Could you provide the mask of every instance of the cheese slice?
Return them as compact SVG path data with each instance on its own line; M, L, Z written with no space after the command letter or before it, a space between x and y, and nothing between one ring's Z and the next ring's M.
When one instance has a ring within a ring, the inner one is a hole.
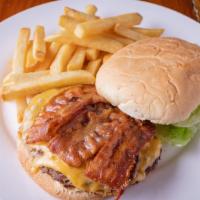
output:
M52 89L44 92L33 97L28 104L28 105L24 113L24 117L22 125L21 130L23 132L23 136L24 140L26 136L24 133L25 133L27 129L31 127L33 123L35 118L38 114L38 113L42 111L47 103L55 96L62 92L64 90L60 89Z
M161 151L162 145L160 140L156 138L153 138L152 140L143 147L139 155L139 160L136 171L135 176L135 178L131 181L132 185L134 183L143 181L146 177L147 174L146 171L148 167L152 167L155 161L159 158Z
M40 167L44 166L55 170L61 173L67 177L70 181L72 185L81 190L89 192L106 191L109 189L99 183L91 180L85 176L85 166L84 166L77 168L70 166L57 157L58 156L54 154L49 151L48 147L47 147L43 145L31 145L33 149L34 148L37 149L42 150L43 154L41 156L39 155L33 158L32 161L33 171L38 172L36 171L40 169Z

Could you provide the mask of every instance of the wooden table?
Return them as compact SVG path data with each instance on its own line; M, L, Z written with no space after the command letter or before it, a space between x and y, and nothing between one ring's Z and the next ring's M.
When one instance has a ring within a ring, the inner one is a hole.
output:
M34 6L44 3L49 2L54 0L0 0L0 22L8 17L13 15L21 11ZM154 3L165 6L178 11L194 19L196 19L193 9L192 0L146 0L146 1Z

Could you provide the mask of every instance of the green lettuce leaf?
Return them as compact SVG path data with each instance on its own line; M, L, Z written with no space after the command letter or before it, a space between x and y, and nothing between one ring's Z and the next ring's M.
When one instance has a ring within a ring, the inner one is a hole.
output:
M181 122L171 125L156 125L156 129L158 137L164 142L167 143L169 143L176 146L183 146L187 144L197 132L200 132L200 106L198 106L197 109L194 110L189 117L189 118Z
M198 130L197 128L193 128L177 127L173 125L156 125L157 136L161 139L162 142L171 144L177 146L183 146L187 144L192 138L197 131Z

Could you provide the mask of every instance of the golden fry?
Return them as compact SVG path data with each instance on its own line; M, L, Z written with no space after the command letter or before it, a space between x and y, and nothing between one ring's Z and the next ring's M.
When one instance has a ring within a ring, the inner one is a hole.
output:
M95 15L97 11L97 7L93 4L88 4L85 9L85 12L90 15Z
M49 69L51 64L55 58L59 50L62 45L61 43L57 42L53 42L49 44L47 42L47 49L46 56L44 61L40 62L35 66L35 70L33 71L41 71Z
M61 87L65 87L70 85L81 84L94 84L95 80L94 76L90 73L85 70L78 70L76 71L63 72L56 74L52 74L41 76L38 79L34 80L32 79L28 80L26 76L26 74L23 74L24 77L21 76L21 80L17 83L19 84L14 83L3 85L2 90L2 96L3 100L11 100L27 96L31 96L49 89Z
M68 7L65 7L64 10L64 14L78 21L79 22L83 22L85 21L97 19L98 17L93 15L89 15L85 13L78 11Z
M25 97L20 98L16 99L17 114L17 119L19 123L22 122L24 114L24 112L27 106L27 102Z
M63 29L64 27L64 30L73 32L75 28L78 23L76 20L66 15L61 15L63 16L60 16L59 20L59 24Z
M86 49L82 47L78 47L75 52L68 64L67 66L67 70L69 71L74 70L78 70L82 69L85 59L86 53Z
M114 28L115 24L123 24L123 26L127 27L131 27L140 23L142 19L141 15L140 15L137 13L128 13L130 14L119 15L119 16L101 19L98 19L84 22L77 25L74 31L74 33L77 37L82 38L87 37L93 35L101 34Z
M98 59L93 61L88 62L88 64L85 69L89 72L95 76L96 76L96 74L101 65L102 61L102 59Z
M86 38L81 39L76 37L72 34L68 32L63 32L58 34L57 34L47 37L46 40L50 42L55 41L63 43L73 43L79 46L82 46L91 48L103 51L110 53L113 53L122 48L124 45L120 42L105 36L99 35L93 36Z
M129 38L136 41L139 40L149 38L149 37L141 33L134 31L133 29L127 28L121 25L117 24L115 27L114 31L118 34L125 37Z
M33 56L36 60L41 61L43 61L45 59L46 51L46 46L44 38L45 38L45 34L44 27L42 26L36 26L34 34L33 45Z
M51 74L48 72L50 71L45 70L45 71L32 72L26 73L10 73L4 78L3 83L4 87L6 85L10 85L20 82L23 78L23 81L28 81L33 80L31 81L37 80L39 77Z
M26 59L27 51L29 45L30 29L28 28L22 28L19 33L18 41L17 42L17 46L15 51L13 60L12 67L13 74L20 74L24 72L25 68ZM21 122L23 118L24 111L26 107L26 99L24 98L20 98L16 100L17 112L17 118L18 122ZM13 83L16 84L16 83L17 82Z
M37 64L38 60L36 60L33 56L33 43L34 42L30 41L28 47L26 59L26 63L25 66L26 70L24 71L27 71L30 67L31 69Z
M150 37L159 37L163 34L164 30L165 29L155 28L146 28L134 27L131 29L137 32L141 33Z
M76 45L68 44L63 44L61 48L59 50L55 58L50 67L50 71L53 73L59 73L65 71L66 71L66 67L76 47L74 46Z
M25 73L27 73L37 71L44 70L48 69L49 66L46 66L46 64L49 59L48 52L50 44L50 43L47 42L46 45L46 52L45 59L43 61L39 61L33 57L33 51L31 55L31 49L28 49L28 51L26 59ZM29 61L29 65L27 65L28 63ZM33 47L32 48L33 50ZM37 63L34 63L35 62Z
M19 34L15 51L12 64L12 71L15 73L23 73L24 71L25 64L26 60L26 56L29 43L30 31L30 29L28 28L21 28L19 32Z
M100 55L100 51L96 49L88 48L86 51L86 59L90 61L96 60L99 56Z
M49 55L54 56L58 53L59 50L62 45L61 43L57 42L52 42L49 47L48 51Z
M105 35L120 42L125 45L125 46L134 42L134 40L128 38L118 35L115 33L106 33Z

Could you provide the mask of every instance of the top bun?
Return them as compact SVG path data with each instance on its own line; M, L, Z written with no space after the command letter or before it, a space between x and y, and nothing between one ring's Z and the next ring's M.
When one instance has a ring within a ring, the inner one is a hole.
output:
M175 38L153 38L139 41L129 45L115 53L100 69L97 75L96 82L96 86L98 93L107 99L112 104L120 109L127 114L135 118L143 120L149 120L155 123L164 124L170 124L182 121L188 118L191 113L200 103L200 47L198 46L183 40Z

